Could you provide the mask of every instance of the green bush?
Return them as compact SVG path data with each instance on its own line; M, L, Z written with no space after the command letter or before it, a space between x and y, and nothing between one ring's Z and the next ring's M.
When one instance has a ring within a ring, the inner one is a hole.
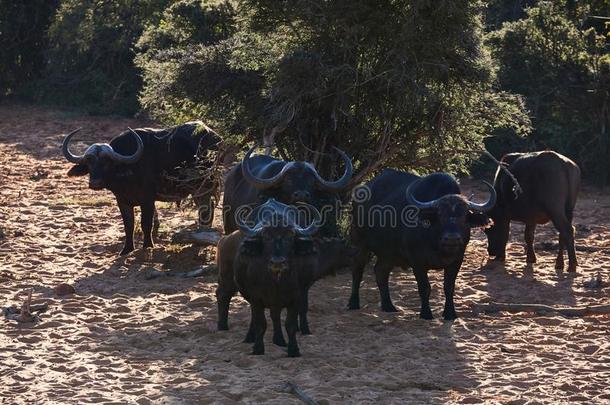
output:
M141 80L133 61L134 57L133 46L141 34L145 25L157 21L160 13L170 1L166 0L149 0L145 1L131 0L106 1L98 0L62 0L48 32L49 44L44 78L29 89L30 94L37 99L55 104L81 107L96 113L116 113L132 115L140 109L137 98L141 85Z
M40 78L45 66L45 60L44 53L47 47L47 39L46 32L60 0L32 0L28 1L0 0L0 98L7 95L15 95L19 93L23 85Z
M509 127L520 134L529 131L529 122L519 97L495 90L491 59L483 44L482 3L469 1L409 1L345 0L328 2L323 0L287 2L243 0L237 9L229 2L215 2L211 5L189 0L179 2L167 8L158 27L149 26L142 38L137 63L145 75L141 103L153 115L169 122L198 117L206 119L230 139L239 140L245 138L276 143L282 156L311 160L326 172L331 166L320 157L334 144L352 153L359 169L378 169L374 162L402 168L431 170L444 168L462 170L470 156L454 152L460 148L480 148L484 137L497 127Z
M563 8L549 2L540 2L538 7L527 10L527 18L514 22L504 24L502 29L489 34L487 41L498 64L498 80L503 89L525 96L528 108L531 112L535 129L528 140L530 149L554 149L575 159L582 167L586 177L605 183L610 173L608 130L608 99L610 86L609 65L606 44L603 37L596 34L594 29L579 29Z

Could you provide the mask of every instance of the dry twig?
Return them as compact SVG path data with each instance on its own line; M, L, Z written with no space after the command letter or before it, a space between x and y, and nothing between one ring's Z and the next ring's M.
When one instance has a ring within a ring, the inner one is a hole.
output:
M313 399L309 396L299 387L294 382L288 381L287 380L286 385L286 386L291 393L292 393L296 396L303 402L308 405L319 405L318 402Z
M600 305L581 307L568 307L558 308L541 304L525 304L491 302L487 304L477 304L473 307L474 313L488 313L509 312L513 313L518 312L532 312L541 315L545 315L549 313L557 313L564 316L579 317L590 315L610 314L610 305Z

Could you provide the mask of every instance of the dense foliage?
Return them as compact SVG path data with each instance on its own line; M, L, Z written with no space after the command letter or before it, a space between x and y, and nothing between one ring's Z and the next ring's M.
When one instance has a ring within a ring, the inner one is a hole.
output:
M608 0L490 0L486 1L362 0L177 0L122 0L110 2L100 0L0 1L0 96L12 95L85 109L89 112L131 114L142 110L162 122L173 123L195 118L203 119L234 143L250 140L277 145L279 153L287 157L313 160L323 172L332 166L326 154L334 144L352 153L362 173L384 165L426 171L440 168L460 172L473 156L455 151L480 148L484 143L497 154L511 150L553 148L579 161L586 176L605 181L610 173L608 130Z
M374 169L383 163L404 168L460 168L461 159L456 159L455 148L475 148L494 127L511 127L519 131L528 130L528 121L518 97L494 90L491 61L482 44L481 3L469 1L396 1L350 0L329 2L320 0L287 2L265 1L242 1L237 9L225 2L209 6L196 1L181 1L166 10L162 24L147 31L140 42L142 53L137 62L144 70L145 85L142 103L160 118L181 120L200 113L233 139L243 136L275 143L286 157L311 160L325 167L320 158L333 145L349 150L361 168ZM206 34L193 28L193 10L198 8L211 27Z
M525 18L504 24L501 29L488 34L488 43L497 62L499 83L505 89L525 96L528 108L531 113L535 130L529 138L527 148L538 150L548 148L560 151L577 160L588 175L605 183L610 172L610 163L607 158L610 148L608 128L609 113L608 106L610 87L610 57L607 52L607 39L597 33L592 25L586 29L579 29L588 23L581 18L589 16L590 9L568 9L550 2L541 2L537 7L528 9Z
M22 1L0 0L0 96L15 93L24 85L39 78L44 68L45 61L43 51L47 46L48 41L46 33L59 0L34 0Z

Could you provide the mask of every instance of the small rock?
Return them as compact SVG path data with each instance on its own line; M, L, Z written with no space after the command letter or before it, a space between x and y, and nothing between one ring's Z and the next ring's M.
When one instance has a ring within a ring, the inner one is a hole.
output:
M15 232L14 230L14 237L19 237L24 236L24 232L20 230L16 230Z
M57 296L64 296L68 295L73 294L76 292L73 286L70 285L65 283L64 283L57 285L55 288L55 292Z

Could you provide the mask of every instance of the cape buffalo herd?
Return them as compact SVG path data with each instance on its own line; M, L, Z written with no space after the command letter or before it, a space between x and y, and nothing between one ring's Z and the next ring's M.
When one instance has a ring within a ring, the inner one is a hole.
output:
M473 228L482 228L488 237L488 253L492 260L504 261L511 220L525 223L527 262L536 262L533 242L536 225L551 221L559 233L559 250L555 268L563 269L563 250L567 248L569 260L568 272L575 272L577 267L572 219L580 184L580 168L569 159L552 151L507 154L501 160L493 185L484 182L490 196L481 204L464 195L455 177L448 173L434 173L421 177L415 174L386 168L362 185L355 184L353 160L339 148L331 147L337 179L321 176L314 164L306 161L286 161L265 155L252 155L256 147L251 147L241 161L224 173L223 217L224 235L217 246L218 285L216 291L218 310L218 330L227 330L230 300L238 291L250 303L251 319L245 341L253 344L253 354L264 354L263 338L266 328L265 309L269 308L273 326L273 343L287 347L288 357L300 356L295 333L311 334L307 318L309 290L317 280L344 267L352 269L352 283L348 309L360 309L360 284L372 254L376 257L374 271L383 312L397 311L390 297L389 274L397 267L413 270L421 303L419 317L431 320L429 269L443 269L445 302L442 318L448 321L456 319L454 300L455 285ZM196 203L213 212L212 196L218 183L207 176L192 178L184 174L193 169L207 171L218 169L207 151L222 149L222 138L198 120L167 129L129 129L106 143L94 143L78 156L69 146L78 130L66 135L62 147L63 156L74 165L68 172L69 177L89 174L89 187L95 190L108 189L115 195L125 228L125 242L121 256L134 250L134 206L140 206L145 249L153 247L152 230L156 216L155 201L179 201L191 194ZM286 344L281 325L281 311L286 308L285 328L289 340ZM211 218L203 224L211 226Z

